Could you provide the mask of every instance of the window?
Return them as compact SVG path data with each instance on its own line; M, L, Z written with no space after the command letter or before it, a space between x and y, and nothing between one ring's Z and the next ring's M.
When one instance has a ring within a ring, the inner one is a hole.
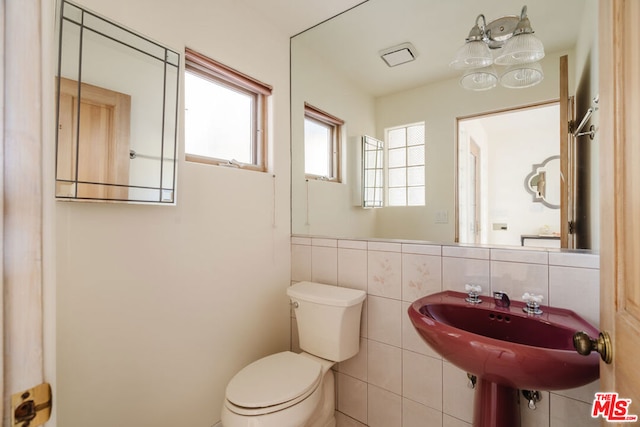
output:
M214 164L233 164L257 170L266 170L265 157L266 148L267 98L271 93L271 87L189 49L185 50L185 146L186 160Z
M425 206L425 129L424 122L400 127L386 129L387 163L387 206Z
M305 103L304 137L305 157L305 174L312 177L340 182L340 138L342 126L345 122L333 116L310 105Z

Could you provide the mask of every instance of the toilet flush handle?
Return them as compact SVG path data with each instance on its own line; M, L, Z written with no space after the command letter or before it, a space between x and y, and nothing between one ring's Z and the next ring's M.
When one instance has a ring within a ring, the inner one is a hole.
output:
M299 307L299 303L296 301L291 300L290 303L291 306L295 309Z

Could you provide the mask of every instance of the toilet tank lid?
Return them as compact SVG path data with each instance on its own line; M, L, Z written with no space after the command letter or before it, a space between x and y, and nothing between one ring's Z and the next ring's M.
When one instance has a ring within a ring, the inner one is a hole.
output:
M293 298L304 301L320 304L346 307L355 305L361 302L365 299L366 295L364 291L360 290L312 282L304 281L290 286L287 290L287 295Z

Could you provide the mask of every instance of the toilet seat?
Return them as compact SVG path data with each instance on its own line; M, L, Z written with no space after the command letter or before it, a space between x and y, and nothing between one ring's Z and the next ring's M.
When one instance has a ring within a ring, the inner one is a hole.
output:
M269 355L252 363L244 368L234 376L227 386L225 406L232 412L242 415L259 415L279 411L289 407L305 399L315 391L321 382L323 373L322 365L311 359L289 351Z

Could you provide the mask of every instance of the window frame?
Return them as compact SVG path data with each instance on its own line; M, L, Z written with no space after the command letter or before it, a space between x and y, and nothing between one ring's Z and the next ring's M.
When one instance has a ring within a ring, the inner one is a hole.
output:
M332 176L324 176L307 173L305 168L305 178L310 179L325 180L331 182L341 183L341 163L342 141L342 127L345 122L341 119L322 110L306 102L304 104L304 121L309 120L326 127L330 130L331 145L330 149L331 153L331 163L330 168L332 172ZM303 145L306 149L306 140ZM306 163L306 150L305 151L305 165Z
M272 87L210 58L189 48L185 48L185 74L189 72L199 77L233 90L252 97L254 101L254 107L251 112L252 116L251 120L252 126L251 133L252 139L251 143L252 163L241 163L240 168L267 172L268 122L268 98L272 93ZM199 155L186 152L185 146L185 161L217 165L231 165L231 159L225 159Z

